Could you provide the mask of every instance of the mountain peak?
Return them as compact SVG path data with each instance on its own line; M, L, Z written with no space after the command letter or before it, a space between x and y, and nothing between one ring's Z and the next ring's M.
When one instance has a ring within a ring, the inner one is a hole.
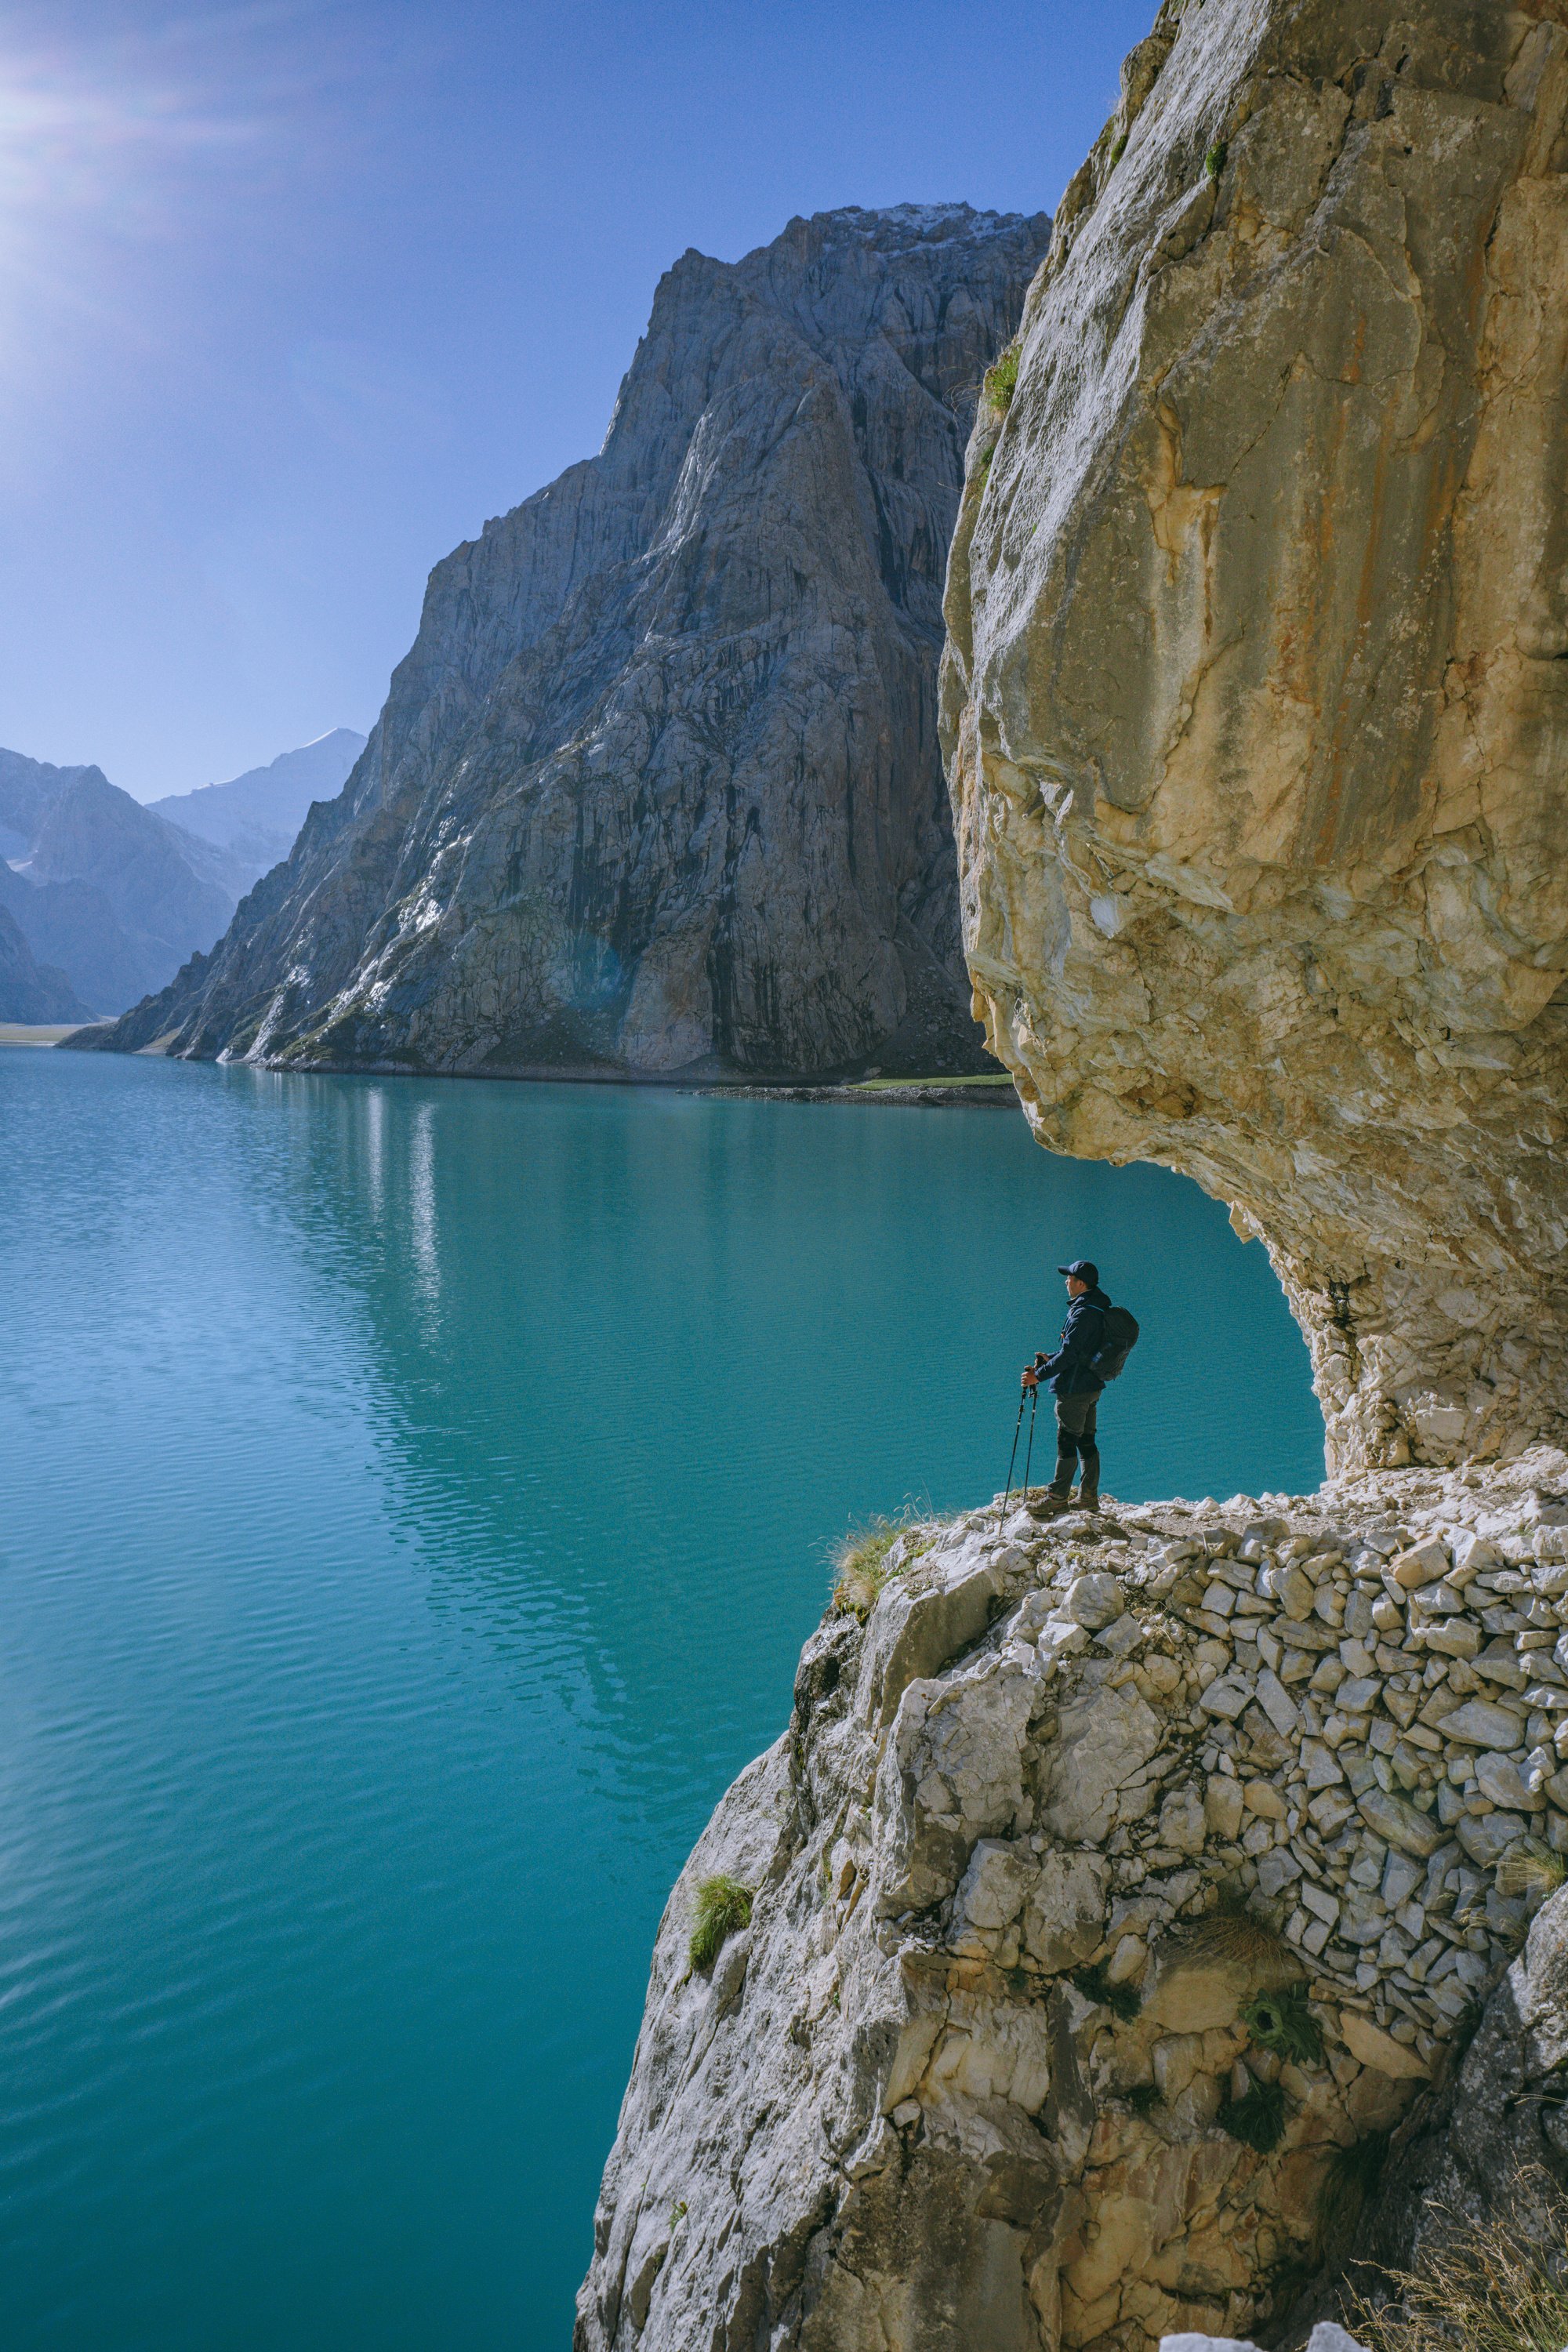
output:
M175 1053L254 1053L304 1065L528 1073L623 1070L648 1076L967 1070L980 1062L960 951L956 861L934 726L943 568L963 478L963 419L985 368L1010 337L1049 236L1047 215L1003 216L956 205L819 213L735 263L688 253L662 277L603 448L459 547L430 575L420 628L349 791L307 823L289 860L254 891L215 955L103 1041L115 1051L175 1034Z
M367 740L353 730L340 726L240 775L181 794L166 796L149 804L156 814L205 841L241 856L252 870L252 880L287 855L312 803L336 798Z

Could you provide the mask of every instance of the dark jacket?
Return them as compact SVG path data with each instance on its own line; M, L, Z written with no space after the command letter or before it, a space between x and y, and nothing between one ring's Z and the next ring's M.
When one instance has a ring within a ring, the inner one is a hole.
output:
M1112 1304L1106 1292L1097 1286L1071 1301L1058 1349L1053 1355L1038 1360L1037 1370L1058 1396L1098 1394L1105 1385L1091 1369L1092 1360L1102 1345L1105 1310Z

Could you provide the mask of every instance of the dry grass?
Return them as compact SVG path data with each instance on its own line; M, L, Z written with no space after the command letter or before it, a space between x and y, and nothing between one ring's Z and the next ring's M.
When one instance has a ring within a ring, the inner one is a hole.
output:
M921 1517L912 1511L896 1518L879 1517L847 1533L831 1554L834 1580L831 1605L837 1613L855 1615L863 1624L889 1579L931 1546L931 1536L907 1546L903 1560L895 1568L889 1566L889 1556L897 1540L922 1524Z
M1352 2312L1352 2326L1372 2352L1560 2352L1568 2342L1568 2203L1543 2172L1531 2168L1517 2174L1510 2191L1511 2210L1479 2222L1435 2204L1443 2229L1436 2243L1423 2249L1419 2272L1384 2273L1396 2301L1378 2311L1358 2297ZM1544 2220L1544 2235L1531 2224L1531 2210Z
M1547 1896L1562 1886L1568 1873L1568 1865L1563 1857L1539 1839L1527 1834L1508 1850L1498 1865L1496 1882L1499 1893L1508 1897Z
M1289 1945L1265 1922L1247 1911L1224 1906L1207 1915L1194 1925L1184 1939L1188 1949L1219 1960L1240 1962L1262 1975L1271 1975L1281 1984L1300 1979L1301 1965Z
M1267 2154L1277 2147L1284 2132L1287 2116L1286 2095L1280 2084L1254 2081L1241 2100L1223 2099L1216 2118L1219 2127L1234 2138L1258 2152Z
M1390 2134L1378 2131L1347 2147L1336 2147L1328 2160L1320 2192L1319 2239L1324 2248L1342 2245L1350 2237L1382 2179L1389 2150Z
M1136 2018L1142 2008L1142 1995L1135 1986L1125 1983L1112 1983L1107 1974L1106 1962L1100 1961L1074 1972L1069 1980L1086 1998L1110 2010L1113 2015L1127 2022Z

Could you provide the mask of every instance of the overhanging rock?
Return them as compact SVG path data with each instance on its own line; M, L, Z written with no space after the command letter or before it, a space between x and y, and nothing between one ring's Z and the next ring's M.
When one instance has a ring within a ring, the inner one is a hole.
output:
M1262 1234L1311 1345L1333 1466L1500 1457L1568 1427L1568 30L1553 0L1495 8L1453 0L1170 0L1125 70L1122 105L1058 207L1051 252L1026 304L1016 391L1004 415L982 409L949 575L942 727L957 821L965 944L980 1013L1044 1144L1077 1155L1169 1163L1229 1202L1242 1232Z

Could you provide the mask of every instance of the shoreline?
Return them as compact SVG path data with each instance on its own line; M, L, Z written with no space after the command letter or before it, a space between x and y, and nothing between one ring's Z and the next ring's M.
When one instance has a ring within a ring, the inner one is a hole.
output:
M678 1072L663 1076L616 1070L528 1068L470 1070L418 1069L394 1065L240 1063L226 1066L257 1067L284 1075L482 1081L508 1084L623 1087L696 1096L795 1102L881 1104L924 1108L1021 1107L1010 1073L1002 1070L950 1076L827 1080L689 1076ZM0 1044L65 1045L88 1029L108 1024L58 1024L22 1034L26 1024L0 1024ZM169 1058L160 1040L125 1054L122 1058Z
M890 1103L903 1107L942 1108L1022 1108L1009 1076L953 1080L910 1081L887 1080L852 1081L836 1085L723 1083L679 1087L676 1091L752 1099L773 1098L800 1102L874 1104Z
M93 1023L55 1024L34 1024L0 1022L0 1046L32 1047L52 1047L79 1034L84 1029L103 1024Z

